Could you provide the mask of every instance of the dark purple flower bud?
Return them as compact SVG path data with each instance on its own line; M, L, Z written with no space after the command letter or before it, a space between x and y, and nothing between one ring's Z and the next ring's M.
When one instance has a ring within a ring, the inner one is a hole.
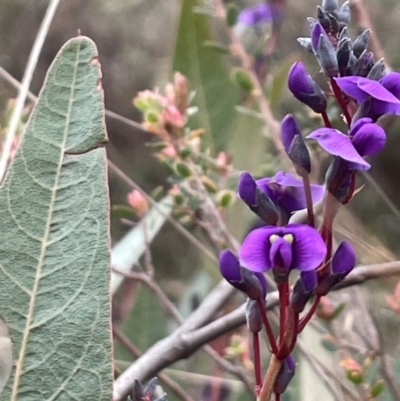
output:
M257 300L258 298L265 299L267 288L266 279L262 273L255 273L241 266L237 257L229 250L225 250L220 253L219 264L220 271L223 277L233 286L247 295L251 299Z
M340 30L339 22L338 21L334 15L330 14L328 14L328 16L330 20L330 29L332 33L337 34Z
M247 172L243 172L240 177L238 184L238 195L249 207L257 215L267 224L275 224L278 220L278 211L273 201L269 196L267 191L263 191L257 184L253 177Z
M333 13L337 11L338 7L338 0L323 0L322 3L322 8L328 13Z
M328 30L330 27L330 20L326 12L319 6L317 6L317 17L319 22L322 26L324 29Z
M279 371L276 381L274 385L274 392L277 394L283 394L286 390L290 382L295 375L295 371L296 365L294 360L290 354L284 361Z
M366 29L357 37L353 43L353 52L356 57L360 57L362 53L366 50L367 50L369 38L371 31L370 29Z
M315 229L307 225L297 224L290 224L283 227L267 226L253 230L246 237L240 249L239 254L241 262L244 266L253 271L260 272L272 269L281 276L288 275L291 269L298 269L302 271L306 271L315 270L323 260L326 254L326 246L319 232Z
M270 21L272 19L271 8L266 2L262 2L254 6L243 9L240 13L238 19L239 23L253 26L257 24Z
M344 2L337 13L337 17L339 24L341 28L347 26L349 23L351 18L351 14L350 5L349 1Z
M313 49L315 53L317 52L319 43L322 36L326 38L329 42L329 38L325 30L321 24L317 22L316 22L311 25L311 40Z
M339 71L338 64L336 56L336 52L333 47L332 44L327 36L321 34L318 43L317 49L315 50L315 54L317 58L322 69L327 77L331 78L337 76Z
M340 43L343 39L348 38L346 39L350 39L350 37L348 33L347 27L344 27L341 31L338 38L338 42Z
M344 37L344 38L340 40L338 47L337 54L337 59L338 63L339 71L341 75L345 75L349 62L352 49L351 42L350 38L348 38Z
M292 161L294 165L296 172L301 176L303 176L310 173L311 169L311 165L310 156L307 148L305 144L299 127L295 119L292 115L288 114L282 121L281 126L281 135L282 141L284 145L285 150Z
M297 99L308 106L317 113L325 112L327 107L327 100L325 94L319 86L310 76L301 62L294 63L289 72L288 79L288 86L290 90Z
M245 312L246 316L246 320L249 331L253 333L257 333L261 331L263 327L263 323L261 315L257 301L250 299L248 299L246 305L246 310Z
M373 80L378 81L382 79L386 74L384 61L383 58L376 62L370 70L367 76L367 78Z
M288 215L295 211L305 209L307 205L305 194L303 181L288 173L278 171L274 177L270 178L263 178L256 181L257 184L262 191L264 191L279 208L283 212ZM323 186L312 184L311 188L313 204L322 199L324 192Z
M316 291L317 295L326 295L331 289L333 287L345 278L353 269L355 265L356 261L356 256L355 251L352 245L348 241L343 241L339 246L334 255L332 260L331 271L328 275L322 278L318 284Z
M313 271L302 272L296 281L290 296L290 303L292 310L296 313L301 313L304 309L307 303L311 298L314 294L314 290L317 286L318 280L316 270L311 270Z
M373 66L374 65L372 53L368 52L365 50L356 63L357 75L364 77L366 77Z

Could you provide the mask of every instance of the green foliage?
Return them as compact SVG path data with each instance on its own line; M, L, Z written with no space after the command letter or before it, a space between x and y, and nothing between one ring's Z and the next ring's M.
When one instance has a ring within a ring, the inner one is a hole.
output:
M194 13L194 7L199 7L202 3L197 0L182 0L182 6L173 59L172 68L186 75L192 88L197 92L193 103L199 107L199 112L190 118L192 128L204 128L206 135L206 143L215 152L223 149L232 135L235 118L234 106L239 102L239 92L230 80L228 70L220 53L204 45L213 39L208 16L203 13Z
M68 42L61 50L51 67L35 108L31 116L21 145L7 176L0 195L0 312L7 322L14 345L15 369L1 399L7 401L39 401L52 399L109 401L111 397L112 373L109 279L108 197L104 149L96 149L107 140L104 122L103 97L100 81L101 76L96 47L90 39L80 36Z

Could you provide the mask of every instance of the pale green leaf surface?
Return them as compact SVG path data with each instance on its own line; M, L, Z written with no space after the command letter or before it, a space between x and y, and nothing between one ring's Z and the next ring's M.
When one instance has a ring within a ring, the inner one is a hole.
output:
M172 210L172 198L166 195L157 205L157 207L153 207L140 222L138 225L133 228L113 247L111 255L111 265L125 272L129 272L134 264L136 264L156 235L162 227ZM111 290L113 294L118 290L124 279L123 275L113 272L111 279Z
M38 101L29 120L23 140L8 173L0 194L0 313L7 322L14 345L15 368L0 400L5 401L67 401L86 400L107 401L111 400L112 380L112 355L110 322L108 206L108 192L106 182L105 149L95 149L107 139L104 123L103 95L100 68L94 43L86 37L77 37L66 44L57 56L49 71Z
M207 15L195 13L195 8L201 5L201 1L195 0L182 0L181 13L175 47L173 62L173 69L182 73L188 77L190 88L197 92L193 103L199 107L199 112L190 119L191 128L204 128L207 144L215 151L223 150L232 133L236 115L234 107L239 101L239 89L230 81L228 69L224 61L224 56L204 44L214 39L210 28L210 19Z

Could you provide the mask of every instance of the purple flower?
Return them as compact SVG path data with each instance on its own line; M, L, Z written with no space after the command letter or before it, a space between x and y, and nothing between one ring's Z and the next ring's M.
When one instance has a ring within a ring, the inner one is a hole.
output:
M225 250L220 253L219 262L220 271L222 275L230 284L244 293L251 299L256 300L259 298L265 299L267 291L267 285L265 277L262 273L255 273L241 266L237 257L229 250Z
M254 6L243 9L240 13L238 19L239 23L252 26L256 25L260 23L268 22L272 20L272 15L270 6L264 2L263 2Z
M267 226L256 229L249 233L245 239L238 254L243 265L254 272L260 272L272 269L280 276L287 276L291 269L298 269L302 271L308 271L316 269L322 262L326 254L326 246L319 232L315 229L307 225L297 224L290 224L283 227Z
M383 147L386 141L386 134L382 127L372 122L371 118L361 118L352 125L348 136L333 128L319 128L307 136L308 139L316 139L321 147L331 154L339 157L347 161L349 170L368 170L371 166L362 157L378 153Z
M321 113L327 110L327 100L325 94L319 86L310 76L301 62L294 63L289 72L288 79L288 86L290 90L297 99L308 106L317 113Z
M268 195L273 202L283 210L290 214L295 211L305 209L307 205L305 196L304 187L302 180L296 178L291 174L280 171L272 178L263 178L256 181L257 186ZM313 204L317 202L322 198L324 191L323 186L312 184L311 188Z
M336 78L336 81L341 90L351 97L355 99L363 108L361 116L369 116L375 120L385 114L393 114L400 115L400 73L393 72L386 75L378 81L372 80L367 78L356 76L351 76L339 78Z

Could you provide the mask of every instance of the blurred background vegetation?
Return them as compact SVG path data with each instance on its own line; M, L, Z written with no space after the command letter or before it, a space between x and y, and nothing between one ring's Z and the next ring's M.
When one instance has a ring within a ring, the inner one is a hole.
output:
M214 132L216 149L226 149L233 157L233 165L239 170L248 170L256 174L271 173L275 155L269 155L268 130L258 118L238 113L234 106L246 104L246 96L230 79L231 69L239 64L233 57L203 46L205 40L217 40L226 46L227 36L223 28L210 17L202 15L200 23L192 14L194 1L188 0L70 0L61 1L39 60L30 90L36 95L40 89L49 66L60 47L80 30L82 34L90 37L97 43L102 67L106 108L135 121L140 121L140 113L133 107L132 100L138 91L164 86L176 69L189 76L191 89L197 91L196 104L203 95L207 114L192 122ZM171 299L181 305L182 312L188 314L219 278L216 266L203 260L202 255L167 224L152 245L156 276ZM383 262L399 257L400 229L399 219L392 212L372 185L367 184L349 207L350 213L338 223L351 239L359 242L359 259L362 264ZM314 16L319 0L305 1L288 0L284 19L277 49L269 61L269 72L265 88L277 120L288 112L297 113L305 124L305 109L290 96L286 88L285 75L292 62L298 58L306 62L312 75L318 74L317 66L295 40L300 36L308 36L307 16ZM17 79L21 80L31 48L48 3L42 0L1 0L0 6L0 66ZM109 157L129 176L149 193L159 185L168 188L166 171L152 155L146 143L154 139L147 133L110 118L106 120L110 141L107 147ZM142 351L167 334L172 327L165 318L160 307L147 290L137 291L131 288L133 308L124 322L124 330ZM366 5L375 31L381 43L388 62L393 70L400 70L400 2L396 0L365 0ZM390 123L387 147L374 159L371 174L397 209L400 209L400 120L396 119ZM235 205L234 219L230 218L231 229L239 238L249 228L250 214L242 205ZM110 178L110 194L112 204L126 204L126 195L130 188L111 173ZM0 77L0 110L4 115L8 100L16 96L15 88ZM390 328L388 335L394 344L399 339L398 321L387 311L388 318L383 324ZM117 218L112 218L112 241L116 241L129 229ZM209 366L188 360L184 369L191 372L194 363L197 372L209 375L212 371ZM241 9L257 2L248 0L229 1ZM384 303L383 299L374 302L373 312L378 315ZM127 361L132 359L119 347L116 358ZM393 279L382 286L391 290L395 283ZM223 342L214 346L222 352L227 342ZM352 24L352 38L360 28ZM382 288L375 283L368 288ZM235 190L235 179L230 186Z

